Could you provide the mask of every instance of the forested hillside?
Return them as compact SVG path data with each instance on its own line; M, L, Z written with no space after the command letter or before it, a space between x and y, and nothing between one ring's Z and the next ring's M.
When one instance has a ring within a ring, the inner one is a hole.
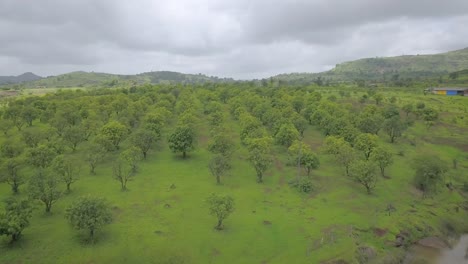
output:
M378 83L393 84L398 86L411 85L415 82L427 80L437 80L441 77L457 71L468 69L468 48L465 49L430 55L409 55L393 57L385 57L367 58L338 64L332 70L320 73L301 73L283 74L273 77L280 80L293 83L334 82L359 82Z

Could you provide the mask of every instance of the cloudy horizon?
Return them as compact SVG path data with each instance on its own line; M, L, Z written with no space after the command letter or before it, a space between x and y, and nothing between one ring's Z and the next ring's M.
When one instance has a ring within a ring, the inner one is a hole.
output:
M319 72L333 68L336 64L360 58L439 53L468 47L468 0L448 0L443 2L435 0L357 0L353 1L339 0L293 0L289 1L271 0L202 0L198 1L182 0L163 1L83 0L62 1L58 0L0 0L0 76L33 72L41 76L56 75L74 71L90 71L120 74L130 74L164 70L240 79L266 78L280 73L303 72Z

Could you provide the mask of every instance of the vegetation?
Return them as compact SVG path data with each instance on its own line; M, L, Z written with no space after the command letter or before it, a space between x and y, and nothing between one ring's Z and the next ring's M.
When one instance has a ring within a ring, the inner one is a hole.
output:
M2 124L0 136L0 199L10 201L0 208L0 262L71 263L146 263L154 261L154 255L163 263L229 263L235 260L240 263L300 263L355 262L361 259L368 248L376 249L373 260L377 263L390 259L400 261L405 252L394 237L405 235L405 246L427 236L443 236L450 230L457 233L466 232L467 209L466 176L468 139L464 134L468 126L466 98L424 95L419 87L359 88L355 84L289 85L285 83L256 81L194 84L123 85L119 79L117 84L95 89L61 89L41 96L25 94L1 101L0 118ZM82 236L97 243L84 247L79 244ZM72 232L66 221L82 232ZM45 209L32 211L35 205Z

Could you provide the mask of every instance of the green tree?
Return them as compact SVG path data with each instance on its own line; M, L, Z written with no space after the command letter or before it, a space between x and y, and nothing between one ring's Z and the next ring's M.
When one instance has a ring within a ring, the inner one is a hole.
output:
M110 121L110 122L103 126L98 136L99 136L99 140L104 147L109 151L116 150L114 149L119 149L120 144L125 138L128 134L129 130L126 126L116 121Z
M45 206L45 212L48 213L50 212L53 204L61 197L61 193L58 189L58 178L53 174L46 174L44 170L38 170L30 179L28 188L28 192L30 196L30 198L38 200L42 202Z
M413 167L415 171L415 175L414 180L417 188L418 188L424 192L424 196L432 192L436 192L438 184L442 183L444 175L448 169L446 163L437 156L432 155L428 154L423 154L414 159L413 163Z
M85 160L88 164L90 168L90 173L94 175L97 164L103 159L106 153L106 151L101 145L94 143L87 149L86 153Z
M75 151L78 144L86 140L85 133L84 129L80 126L73 126L66 128L63 132L63 138L69 145L72 150Z
M372 190L376 187L377 181L377 177L375 171L375 167L374 163L366 160L357 160L350 165L350 170L349 168L350 176L357 182L365 187L368 194L371 194Z
M127 162L120 159L113 164L113 175L112 175L114 179L120 182L122 191L126 191L127 189L127 183L133 179L136 174L136 173L133 167Z
M136 173L138 169L138 163L143 159L143 155L138 147L132 146L125 150L120 153L119 158L122 162L126 162L132 169L134 173Z
M56 156L57 152L53 149L45 145L40 145L37 147L29 149L28 156L29 154L29 163L34 166L40 168L45 169L43 168L49 167L52 161Z
M335 158L338 163L343 166L345 170L346 176L350 176L349 171L350 166L356 159L356 153L349 143L344 140L344 139L339 137L329 136L325 140L324 152L328 154L332 154Z
M0 176L0 182L5 182L10 185L12 190L15 195L19 192L19 188L25 181L24 177L19 171L22 165L23 165L23 161L19 158L9 158L3 162L2 168Z
M363 152L366 159L367 160L369 160L373 150L377 147L377 141L378 137L375 135L367 133L362 133L356 137L355 144L355 148Z
M66 217L69 221L73 228L79 230L88 230L91 239L93 239L96 231L100 229L104 226L111 223L113 219L111 210L109 205L104 199L91 197L81 197L66 209Z
M33 120L37 118L39 115L40 114L38 110L35 108L31 106L26 106L22 109L21 114L21 116L28 125L28 126L32 126L33 124Z
M373 96L376 103L376 105L380 105L384 98L382 94L376 93L378 94L376 94Z
M22 111L21 107L20 107L16 105L12 105L7 108L6 109L4 113L4 118L5 118L11 121L13 124L18 130L19 131L21 131L21 129L24 125L25 121L24 120L21 116L21 111Z
M295 140L299 139L299 133L293 124L288 123L286 124L282 124L279 129L275 136L275 141L279 144L287 147L291 146L291 145L294 141Z
M43 131L43 130L36 128L32 127L24 129L21 133L21 134L23 141L28 147L32 148L37 147L40 142L46 138L46 136Z
M312 169L317 169L320 165L319 159L317 155L314 153L310 152L308 153L304 153L301 158L301 164L306 170L308 176L309 176Z
M271 138L265 138L261 138L253 139L249 140L248 147L249 150L248 159L253 166L256 172L257 178L257 182L262 183L263 181L263 176L265 172L270 166L272 162L272 158L270 152Z
M186 153L192 151L195 147L195 132L193 128L189 126L178 126L168 139L169 147L174 153L181 152L182 152L183 159L184 158L186 158Z
M427 127L428 128L429 128L434 125L435 121L439 120L438 119L439 114L438 113L435 109L431 108L425 108L422 112L422 117Z
M414 105L410 103L406 104L402 107L402 108L405 113L406 113L406 117L408 117L411 112L413 112L414 108Z
M231 168L230 160L227 156L220 154L216 155L214 155L211 159L208 166L212 175L215 177L218 185L221 184L221 177L225 175Z
M76 161L74 161L69 158L62 156L64 155L60 155L56 157L55 157L52 163L51 167L54 173L58 175L61 180L66 184L66 191L69 192L71 191L71 185L79 179L79 175L80 171L78 166L76 166Z
M208 149L211 153L216 154L222 155L226 157L230 157L234 151L234 144L231 139L227 133L227 131L219 131L221 132L216 132L212 137L211 141L209 142Z
M223 222L234 210L234 200L231 196L227 195L218 195L213 193L207 198L207 202L209 207L210 214L216 216L218 221L217 224L215 228L218 230L222 230L223 228Z
M402 121L399 116L395 116L393 117L385 120L383 124L383 129L390 139L390 142L393 143L395 142L396 138L401 137L403 132L406 128L406 126Z
M0 148L0 154L5 158L13 158L19 156L23 152L24 148L24 147L20 142L13 140L9 140L5 142L4 142L2 146Z
M0 235L6 235L11 237L11 242L17 241L20 236L22 232L25 228L29 226L29 221L32 215L32 207L29 201L25 200L21 200L12 198L8 198L5 202L6 204L5 208L5 212L0 213Z
M385 169L393 163L393 156L389 149L388 149L384 147L376 147L374 151L371 159L379 166L382 178L383 177L385 177Z
M144 159L146 159L148 151L152 148L155 143L160 139L160 136L154 132L148 129L141 129L136 131L132 134L131 139L132 144L140 150L142 154Z
M12 121L5 119L0 119L0 129L6 137L8 134L8 132L14 125Z

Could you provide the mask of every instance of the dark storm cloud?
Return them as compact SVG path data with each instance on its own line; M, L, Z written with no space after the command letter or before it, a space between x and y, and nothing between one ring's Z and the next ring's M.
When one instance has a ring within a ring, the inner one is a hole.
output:
M225 0L181 0L161 1L143 0L137 1L113 0L0 0L0 75L17 74L26 71L33 71L43 75L56 74L74 70L90 70L121 73L134 73L153 70L168 70L245 78L257 78L285 72L323 71L342 61L366 57L439 52L468 46L468 0L437 1L429 0L341 0L292 0L288 1L272 0Z

